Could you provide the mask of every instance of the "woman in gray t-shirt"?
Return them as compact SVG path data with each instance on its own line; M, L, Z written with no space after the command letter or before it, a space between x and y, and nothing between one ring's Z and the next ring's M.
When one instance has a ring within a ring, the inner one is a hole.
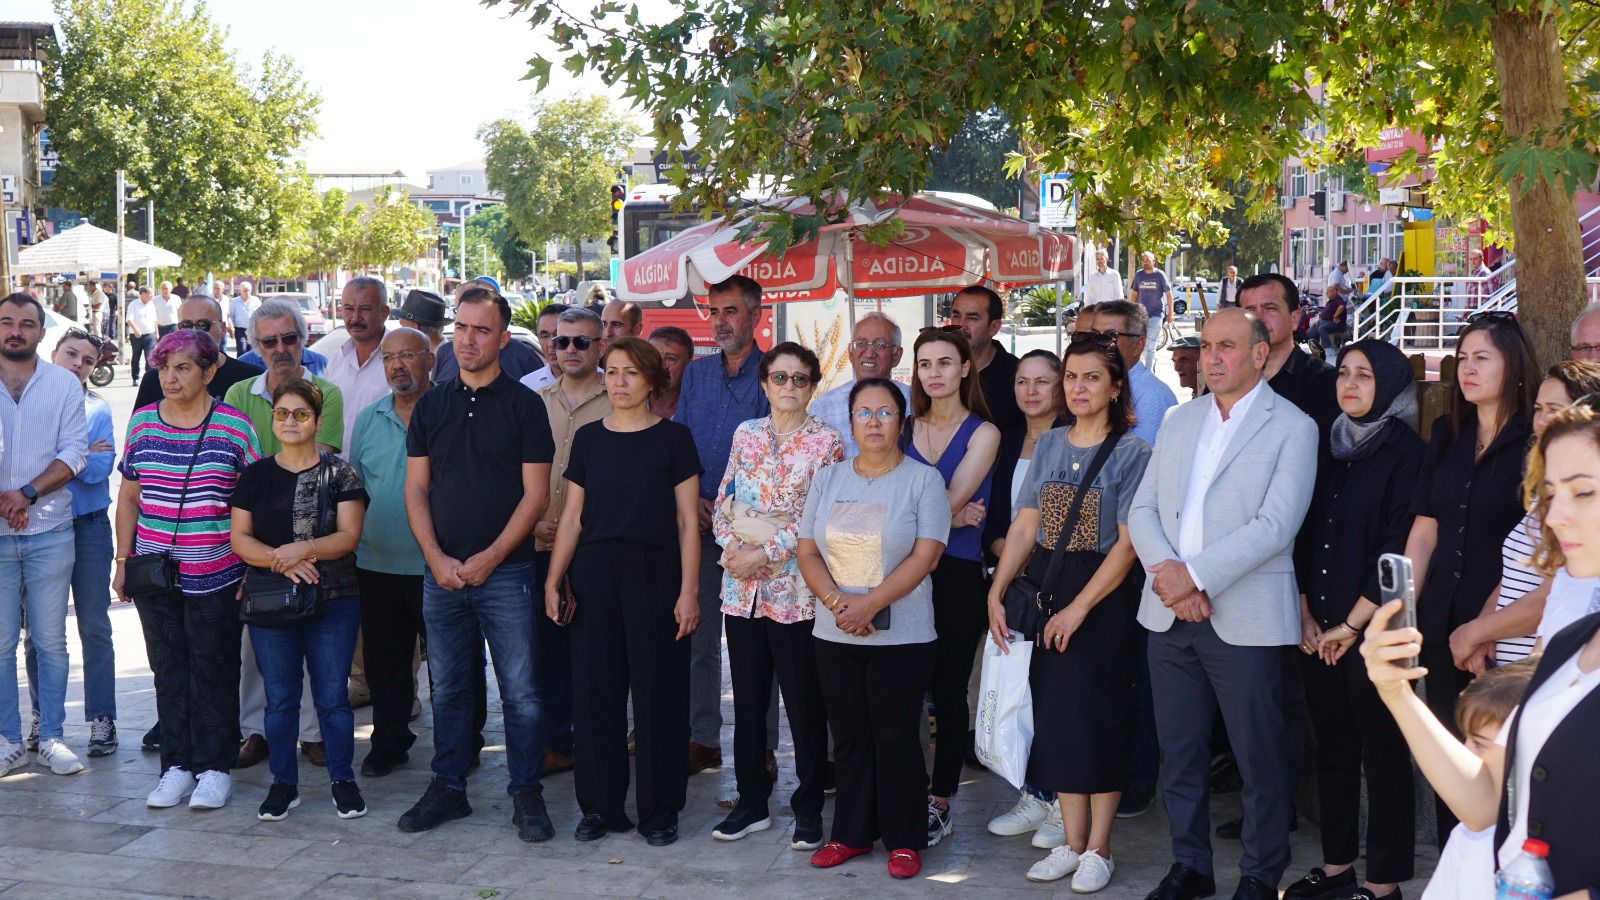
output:
M837 793L831 840L812 856L813 866L831 867L868 852L880 837L890 852L889 873L906 879L920 872L920 851L926 847L925 794L928 779L919 738L919 720L933 665L935 635L929 575L945 548L951 520L943 479L936 470L906 458L898 448L907 407L903 394L887 379L864 379L853 387L849 403L853 435L861 451L853 460L820 469L809 491L799 531L797 554L801 575L818 600L814 630L818 671L834 741Z

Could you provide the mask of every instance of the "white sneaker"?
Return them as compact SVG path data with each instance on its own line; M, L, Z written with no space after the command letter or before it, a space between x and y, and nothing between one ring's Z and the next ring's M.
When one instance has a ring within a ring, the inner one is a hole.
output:
M1078 893L1091 893L1099 891L1107 886L1114 871L1114 861L1101 857L1096 850L1090 850L1080 856L1078 867L1071 882L1071 889Z
M27 764L28 758L24 744L13 743L4 736L0 736L0 777L4 777L12 771Z
M1043 824L1035 831L1030 843L1033 847L1041 849L1054 849L1062 847L1065 843L1064 827L1062 821L1059 801L1050 805L1048 816Z
M1015 806L1009 811L990 820L986 829L992 834L1000 836L1015 836L1033 832L1043 825L1050 815L1051 805L1024 791Z
M1047 857L1031 866L1026 876L1029 881L1046 882L1055 881L1075 872L1080 864L1080 856L1068 846L1063 845L1053 849Z
M231 795L231 778L228 774L213 770L208 770L200 773L189 804L190 810L218 809L223 807Z
M196 779L191 773L176 766L167 769L161 778L157 788L147 796L147 806L153 808L168 808L176 806L195 789Z
M55 775L69 775L78 773L84 770L84 764L70 748L61 739L43 739L40 743L38 753L38 762L49 767Z

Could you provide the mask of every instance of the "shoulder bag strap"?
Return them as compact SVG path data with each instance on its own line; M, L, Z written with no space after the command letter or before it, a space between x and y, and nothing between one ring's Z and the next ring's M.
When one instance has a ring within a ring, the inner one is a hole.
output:
M213 399L211 406L201 423L198 435L186 471L178 502L175 511L175 519L169 549L175 548L181 523L182 510L186 497L190 479L205 437L209 423L218 403Z
M318 509L313 531L313 537L325 536L333 531L330 520L337 513L331 498L331 474L332 466L327 453L323 452L320 457L318 476Z
M1084 499L1101 469L1122 436L1120 432L1112 432L1102 443L1091 461L1083 479L1076 487L1072 503L1059 531L1047 568L1040 585L1041 595L1052 596L1052 590L1064 554L1079 517Z

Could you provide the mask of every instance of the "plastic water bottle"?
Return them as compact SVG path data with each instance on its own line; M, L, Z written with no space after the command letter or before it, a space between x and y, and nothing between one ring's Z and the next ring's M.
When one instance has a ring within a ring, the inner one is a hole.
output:
M1498 873L1496 894L1497 900L1551 900L1554 890L1553 877L1547 861L1549 850L1547 843L1538 839L1529 838L1524 841L1522 853Z

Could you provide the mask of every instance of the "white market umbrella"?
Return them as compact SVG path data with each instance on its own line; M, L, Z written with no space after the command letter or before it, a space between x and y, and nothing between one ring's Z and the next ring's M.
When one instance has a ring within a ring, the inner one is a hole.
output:
M11 267L14 274L42 274L115 271L118 266L118 240L117 235L86 222L18 252L16 264ZM122 267L124 272L142 268L174 268L181 265L183 259L175 253L125 236L122 240Z

